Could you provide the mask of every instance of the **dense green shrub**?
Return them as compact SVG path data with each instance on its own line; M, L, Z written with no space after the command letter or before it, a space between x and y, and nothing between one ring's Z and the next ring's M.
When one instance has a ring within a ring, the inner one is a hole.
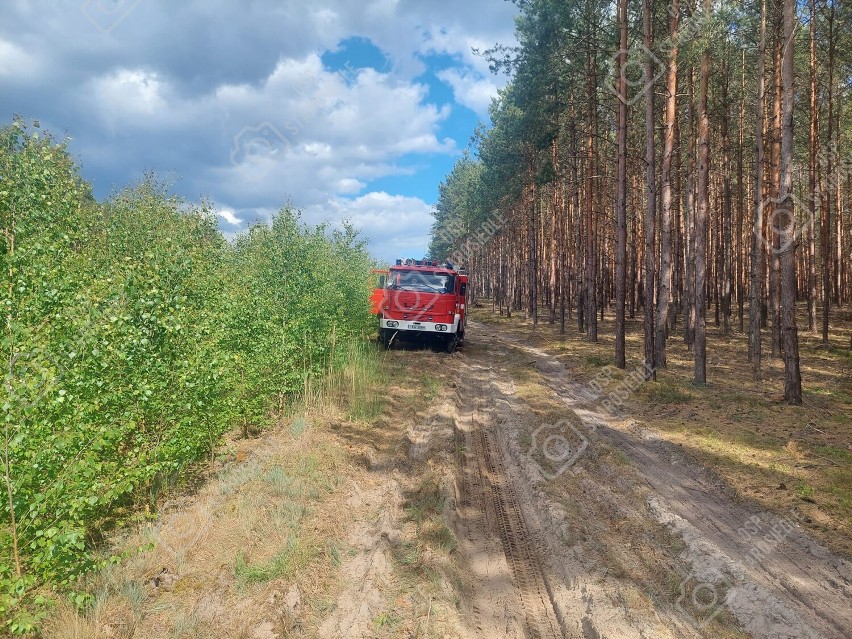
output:
M262 425L306 385L306 380L333 367L348 350L335 346L363 336L369 329L368 290L369 256L352 229L334 233L300 224L297 213L285 207L269 225L258 225L229 244L216 229L215 217L206 205L188 207L150 178L99 205L81 178L64 145L17 122L0 130L0 214L3 228L1 301L4 312L2 342L4 369L2 450L3 500L0 509L0 615L7 631L22 632L34 627L41 597L51 589L73 591L75 579L97 567L93 552L102 532L188 466L210 454L226 429Z

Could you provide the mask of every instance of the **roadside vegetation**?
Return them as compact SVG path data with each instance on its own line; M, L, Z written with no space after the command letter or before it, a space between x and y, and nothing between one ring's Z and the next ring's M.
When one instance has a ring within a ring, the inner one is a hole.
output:
M2 505L0 509L0 618L4 632L25 633L36 629L46 610L68 594L76 606L89 606L93 597L81 584L84 576L120 562L124 555L99 552L113 529L153 518L166 493L190 485L201 464L214 465L223 436L235 430L243 438L274 423L295 401L313 393L320 378L336 380L336 394L350 393L358 411L374 410L369 400L356 396L358 370L345 368L361 356L358 346L370 329L368 277L371 260L354 231L304 226L295 210L285 206L268 225L258 225L229 243L218 230L210 205L181 202L151 176L102 203L96 202L63 143L18 119L0 130L0 214L3 230L2 268L3 360ZM311 564L323 550L304 545L295 564L289 557L244 558L237 571L245 584ZM273 467L259 470L274 490L287 490L285 477ZM305 487L316 479L306 470Z
M89 598L82 607L67 599L59 600L42 622L41 635L51 639L118 638L344 636L341 628L355 636L394 637L451 637L459 624L458 607L462 580L456 541L444 518L445 485L454 454L451 435L421 455L411 456L411 423L442 421L432 412L448 374L440 372L441 355L425 351L383 351L366 342L351 342L334 370L311 379L305 389L260 437L242 437L239 428L226 435L204 480L171 495L156 520L140 521L112 534L98 556L123 556L127 558L85 576L80 585ZM394 387L391 381L404 376L408 383Z

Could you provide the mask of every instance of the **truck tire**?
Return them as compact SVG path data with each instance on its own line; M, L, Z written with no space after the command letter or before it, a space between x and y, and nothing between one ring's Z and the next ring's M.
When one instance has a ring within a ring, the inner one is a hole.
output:
M459 343L458 335L453 334L448 337L446 343L446 352L450 354L454 353Z

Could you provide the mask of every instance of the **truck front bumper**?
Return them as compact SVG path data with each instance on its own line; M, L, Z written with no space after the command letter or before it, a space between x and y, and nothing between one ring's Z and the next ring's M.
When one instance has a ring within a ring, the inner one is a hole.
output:
M448 323L410 320L397 320L385 318L381 318L380 325L382 329L411 332L412 333L425 333L452 334L457 332L461 315L456 314L452 322Z

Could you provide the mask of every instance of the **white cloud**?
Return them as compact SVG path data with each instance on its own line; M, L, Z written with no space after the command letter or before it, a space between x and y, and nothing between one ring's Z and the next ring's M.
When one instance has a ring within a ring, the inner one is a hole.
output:
M168 97L164 95L164 85L157 73L138 69L121 69L104 76L94 78L89 84L87 101L100 112L106 120L112 121L117 117L124 119L130 119L142 116L163 116L171 106Z
M451 139L438 139L437 132L441 124L451 113L448 107L439 108L426 102L427 87L369 69L363 71L352 81L324 68L318 56L312 54L301 60L281 60L268 79L259 87L239 86L220 87L210 108L212 112L226 113L225 137L229 147L227 159L220 155L218 166L212 168L206 188L215 188L218 198L231 202L252 200L251 204L259 206L270 200L280 202L288 194L300 205L307 206L327 201L331 195L353 195L364 189L370 180L403 172L394 162L408 154L454 154L457 144Z
M363 182L355 179L345 178L338 181L334 193L350 195L360 192L367 184Z
M243 220L237 217L233 211L229 209L220 209L216 211L216 215L217 215L223 219L229 224L233 226L237 226L242 224Z
M25 51L19 46L12 42L0 38L0 76L27 76L38 72L39 65L35 58Z
M361 230L364 237L368 239L371 252L382 259L391 260L404 255L408 257L422 257L428 248L429 230L433 221L432 213L434 207L419 198L388 194L384 192L371 192L353 199L334 197L325 202L304 209L304 218L311 223L348 221Z
M475 112L484 120L488 115L488 109L493 98L497 97L499 88L492 76L484 77L477 72L469 70L461 70L454 68L439 71L437 76L453 88L455 99Z

